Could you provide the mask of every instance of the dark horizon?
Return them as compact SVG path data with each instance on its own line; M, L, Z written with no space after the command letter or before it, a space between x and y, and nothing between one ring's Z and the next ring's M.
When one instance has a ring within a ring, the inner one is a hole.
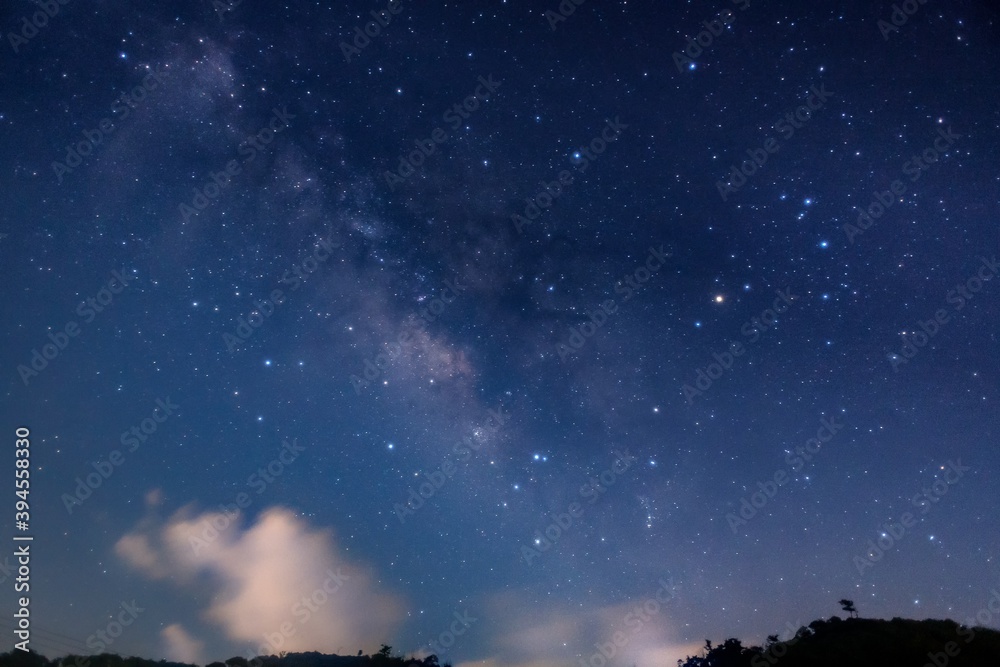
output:
M1000 632L970 623L963 624L941 619L873 619L860 617L852 600L841 599L840 604L848 615L845 619L836 615L798 627L788 624L784 632L771 634L760 643L745 643L737 637L715 642L708 638L700 652L678 661L678 667L763 667L781 663L790 667L802 665L841 664L848 660L857 667L882 667L888 664L918 664L925 659L934 667L971 667L1000 655ZM379 650L370 654L342 655L307 651L232 657L205 663L203 667L452 667L450 662L441 660L437 653L421 656L399 654L390 645L382 644ZM18 667L117 667L111 659L124 660L129 667L187 667L186 663L148 661L105 653L91 656L67 655L59 659L46 659L35 654L14 652L0 656L0 664ZM629 643L624 635L613 642L594 644L597 649L588 660L579 659L580 667L601 667L615 660L619 649ZM989 606L995 601L1000 614L1000 592L994 591ZM991 620L994 611L984 608L986 620ZM830 648L839 654L830 658Z

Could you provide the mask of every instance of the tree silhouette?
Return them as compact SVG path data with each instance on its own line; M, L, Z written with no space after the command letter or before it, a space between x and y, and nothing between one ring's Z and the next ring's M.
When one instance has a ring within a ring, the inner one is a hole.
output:
M678 667L758 667L752 663L755 658L759 660L761 653L758 647L744 647L739 639L731 638L713 648L711 640L706 640L705 646L706 654L702 657L690 657L685 661L678 661Z
M844 611L850 613L853 618L858 618L858 612L852 600L842 599L838 601Z
M929 665L941 667L997 667L1000 654L1000 632L981 626L966 626L950 620L859 619L848 622L835 616L814 621L799 629L792 638L782 641L775 635L769 635L765 646L744 646L739 639L731 638L717 644L707 640L703 646L693 647L699 654L678 662L678 667L888 667ZM248 662L250 667L439 667L452 667L448 662L439 663L436 654L421 658L396 656L389 645L383 644L377 654L357 656L328 655L312 652L259 656ZM37 653L14 650L0 656L0 667L195 667L187 664L107 654L86 656L70 655L52 661ZM248 667L247 659L235 656L222 663L214 662L207 667ZM844 609L856 614L852 601L843 600Z

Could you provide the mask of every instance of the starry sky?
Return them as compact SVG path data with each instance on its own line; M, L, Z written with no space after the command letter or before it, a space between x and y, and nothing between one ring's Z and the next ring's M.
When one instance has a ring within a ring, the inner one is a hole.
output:
M986 2L884 2L632 1L259 3L251 0L128 3L53 1L47 10L22 0L4 5L0 90L0 260L6 272L3 433L30 428L33 647L49 656L105 651L201 663L280 650L373 653L383 641L409 656L434 652L458 665L541 667L590 664L616 635L615 664L666 665L713 638L754 640L840 612L837 599L853 598L863 616L968 619L982 611L1000 578L997 535L998 319L998 15ZM8 555L3 563L5 632L16 601ZM15 535L13 496L7 492L6 534Z

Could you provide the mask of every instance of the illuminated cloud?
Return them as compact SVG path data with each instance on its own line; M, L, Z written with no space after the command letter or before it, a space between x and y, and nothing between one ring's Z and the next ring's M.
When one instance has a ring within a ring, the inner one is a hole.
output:
M457 667L563 667L580 664L581 656L577 653L582 647L585 652L582 657L591 665L591 655L600 656L598 644L609 645L615 632L620 632L628 639L623 645L614 648L615 654L608 664L633 664L639 667L659 667L698 653L702 642L688 642L678 638L673 617L678 613L676 603L669 601L659 607L656 613L646 615L644 621L637 623L638 616L628 616L649 598L625 604L584 608L574 605L541 605L518 592L495 595L487 605L489 616L497 621L492 626L494 634L487 643L489 654L475 660L458 663ZM509 609L520 609L522 613L515 615L509 613ZM601 664L601 657L594 657L594 666Z
M352 652L362 648L372 650L393 633L403 614L401 600L381 590L369 568L344 560L330 532L313 529L286 508L272 508L264 512L255 524L244 529L235 518L227 527L224 513L193 514L183 509L161 526L147 520L117 542L116 553L132 567L153 579L169 578L189 587L208 581L213 589L208 607L202 610L203 618L221 628L228 638L266 654L290 651ZM179 628L171 632L172 645L187 646ZM213 520L221 530L211 528Z
M194 664L204 664L205 660L203 656L203 642L198 641L189 635L180 624L172 624L163 629L160 634L164 644L164 651L170 661Z
M152 579L162 579L169 575L169 569L160 556L153 548L145 534L133 533L123 537L115 544L115 551L120 557L135 568L141 570Z

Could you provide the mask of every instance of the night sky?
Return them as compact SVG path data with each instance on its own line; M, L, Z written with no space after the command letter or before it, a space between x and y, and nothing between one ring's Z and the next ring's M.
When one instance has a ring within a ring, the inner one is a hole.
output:
M17 0L4 5L0 73L0 260L5 272L2 413L7 454L4 535L31 535L32 647L48 656L105 651L196 663L286 651L435 653L457 665L600 667L600 649L620 633L612 664L671 665L712 638L754 641L839 613L838 599L853 598L863 617L950 618L1000 628L1000 614L982 613L999 578L1000 348L998 78L1000 14L986 2L822 3L745 0L650 2L618 0L290 3L236 0L127 3ZM30 528L14 528L15 428L30 429ZM13 647L16 562L11 545L2 559L5 648Z

